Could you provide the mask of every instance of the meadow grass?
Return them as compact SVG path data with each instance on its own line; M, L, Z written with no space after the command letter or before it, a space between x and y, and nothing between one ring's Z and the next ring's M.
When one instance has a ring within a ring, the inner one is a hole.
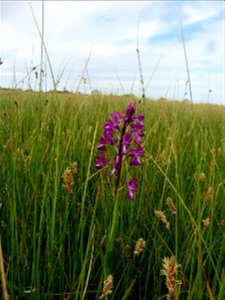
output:
M11 299L98 299L102 294L103 285L108 275L113 275L112 293L105 297L109 299L166 299L168 293L164 278L161 274L164 258L174 256L179 267L175 279L179 281L174 299L214 299L223 300L225 296L225 203L225 124L224 120L225 106L203 105L194 105L172 101L156 101L146 100L144 106L137 104L137 109L145 115L144 157L142 166L138 168L122 168L122 178L124 182L128 172L137 177L140 184L134 201L129 201L126 196L126 190L122 187L117 197L118 213L112 253L106 267L105 262L107 240L112 222L114 204L109 184L114 179L107 176L107 170L96 170L94 166L97 153L96 147L103 130L103 126L111 113L117 111L123 113L128 103L134 100L132 97L72 94L68 93L35 93L30 91L24 92L17 90L1 90L0 111L0 215L1 241L7 287ZM142 238L145 243L141 252L135 252L136 242ZM169 225L165 224L157 211L163 213ZM168 206L171 200L175 207Z

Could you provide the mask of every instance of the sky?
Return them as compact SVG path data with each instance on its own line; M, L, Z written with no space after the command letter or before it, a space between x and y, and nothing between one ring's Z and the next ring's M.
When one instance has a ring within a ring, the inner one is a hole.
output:
M225 34L225 7L223 1L43 1L1 1L1 24L0 55L2 63L0 67L0 87L6 87L31 88L35 90L39 90L40 72L42 68L42 87L44 91L53 89L53 80L55 80L58 90L66 90L74 92L89 93L97 90L107 94L134 94L141 98L143 86L140 79L140 65L142 72L146 97L185 100L190 98L188 75L183 46L185 45L190 78L193 102L197 103L202 102L225 104L224 70ZM43 52L43 62L41 66L41 40L38 30L42 33L42 24L44 33L43 40L46 48ZM182 30L185 43L182 43L181 29ZM139 50L140 64L138 60L137 49ZM52 76L49 62L52 69Z

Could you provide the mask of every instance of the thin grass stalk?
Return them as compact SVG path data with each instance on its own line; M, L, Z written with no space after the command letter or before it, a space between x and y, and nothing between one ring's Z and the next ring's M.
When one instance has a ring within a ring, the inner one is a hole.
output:
M220 289L218 294L218 298L216 299L223 299L224 295L225 287L225 270L224 268L222 269L221 280L222 284L220 285Z
M16 59L14 59L13 68L13 79L12 88L15 89L16 89L17 85L16 74L16 66L15 68L16 63Z
M140 15L139 18L137 28L137 46L136 50L137 54L138 63L140 75L140 80L142 91L142 103L145 104L146 95L145 94L145 90L144 79L142 69L140 54L139 45L139 31L138 33L139 29L140 21Z
M91 253L89 265L88 270L87 276L85 284L84 291L82 296L82 300L86 299L85 298L85 297L87 290L88 285L90 277L92 266L94 254L94 233L93 231L92 242Z
M78 93L80 89L80 86L84 77L85 74L88 67L89 62L91 58L92 52L92 50L91 50L85 63L85 65L81 76L79 82L75 91L75 93Z
M140 57L140 53L139 48L136 49L137 53L139 67L140 77L140 81L142 89L142 99L144 105L145 103L145 98L146 100L145 92L144 79L142 69Z
M51 264L51 269L49 273L47 282L47 286L46 291L47 289L47 294L51 294L52 284L53 282L54 284L54 278L56 270L56 267L60 258L62 254L63 248L63 246L61 246L57 251L57 257L54 257L54 260L52 266ZM53 258L53 255L52 256Z
M124 94L125 94L125 90L122 83L118 73L116 69L115 70L116 76L120 86L123 93Z
M43 74L42 70L43 64L43 57L44 49L42 39L44 42L44 0L42 0L42 30L41 37L42 35L41 46L41 60L40 65L39 80L39 92L43 91L42 90L42 78Z
M81 214L81 218L83 217L85 200L87 192L87 188L90 177L90 171L92 160L94 153L95 143L98 127L99 123L97 120L96 124L93 137L91 149L90 154L88 165L86 179L84 187L84 191L82 199Z
M90 175L90 170L93 159L95 144L99 122L97 120L96 124L93 137L91 149L90 154L87 171L86 178L84 186L84 191L82 197L81 208L81 212L79 225L78 236L78 240L81 239L81 249L83 249L83 240L84 230L84 226L83 222L85 218L84 214L85 202L86 197L87 193L87 189ZM83 255L81 252L81 261L83 261Z
M0 271L1 275L2 287L3 298L4 300L8 300L10 299L7 288L6 277L4 266L4 261L2 248L1 241L1 235L0 238Z
M35 288L39 288L40 282L40 264L41 254L42 256L41 250L43 235L45 219L45 213L47 202L48 197L49 199L48 193L50 178L51 170L55 157L56 156L52 154L54 153L54 148L52 148L51 151L51 158L49 163L49 167L48 169L49 171L46 175L41 205L41 210L39 220L39 225L37 239L37 244L36 257L34 257L35 262L36 260L35 266L36 267L32 269L32 281L34 285ZM50 228L50 232L51 237L54 233ZM52 147L54 147L55 141L53 141L53 145ZM56 135L54 131L54 139ZM53 224L51 224L51 228L53 228Z
M207 67L208 79L208 83L209 87L208 90L207 103L211 102L210 101L210 96L212 92L211 85L210 74L209 70L209 66L207 63Z
M35 214L34 212L33 224L33 228L34 228L32 237L33 251L33 255L32 253L33 258L32 263L31 282L31 286L37 286L37 281L38 283L37 276L36 278L37 274L36 271L38 267L37 261L36 257L37 259L37 230L36 232L37 226L37 218L38 220L37 211L37 198L35 198L34 208ZM37 191L34 193L37 194ZM34 183L33 186L35 186Z
M93 94L93 90L92 85L89 74L88 68L86 68L86 70L87 82L88 82L91 94Z
M31 82L31 71L29 71L26 59L25 58L24 56L24 61L27 75L26 76L24 79L26 79L27 77L28 81L28 89L31 90L32 89ZM23 81L24 83L24 80Z
M162 57L163 53L163 51L160 55L160 56L157 62L156 61L156 65L155 65L151 75L146 85L146 90L148 88L149 84L150 84L153 77L158 67Z
M210 285L210 284L205 271L203 269L203 274L205 282L208 295L210 300L214 300L214 299Z
M17 261L19 257L20 257L18 252L19 250L18 230L17 215L18 210L17 205L17 201L14 200L17 199L17 186L19 186L18 181L18 176L16 176L16 172L17 168L16 159L14 156L12 159L12 174L13 182L12 191L12 195L9 194L7 198L12 199L10 208L11 210L10 218L11 242L10 240L11 244L10 254L12 259L11 260L11 266L17 265L18 261ZM17 268L15 273L14 273L12 268L10 280L11 281L10 286L10 295L12 299L15 295L15 282L16 280L20 280L20 272ZM20 125L17 122L18 126Z
M180 190L180 184L179 167L179 163L176 151L174 148L174 144L171 148L171 152L173 153L175 165L175 179L176 185ZM175 256L178 257L179 253L178 240L179 242L179 228L180 226L179 219L177 216L175 219ZM174 123L177 123L176 116L174 118Z
M129 299L131 293L133 289L136 282L136 278L134 278L131 282L126 291L121 300L125 300Z
M91 177L93 177L94 176L90 176L90 170L94 152L95 144L99 122L97 120L93 136L92 144L90 154L87 171L86 179L84 185L84 190L82 198L80 219L78 233L78 241L80 238L80 249L82 249L81 253L81 257L80 259L82 263L82 269L80 275L79 283L77 288L75 289L78 291L83 288L84 283L84 279L86 264L87 259L89 252L90 247L93 242L94 236L94 230L93 225L94 227L94 221L95 211L96 207L95 207L92 219L91 226L90 231L91 229L91 236L89 236L88 243L86 247L86 252L84 256L83 252L82 252L84 248L83 242L84 238L84 222L85 216L84 214L85 202L87 191L88 183ZM88 279L87 277L85 285L89 284L88 283ZM76 297L77 300L79 296L79 291ZM93 227L93 232L92 230ZM89 267L90 269L90 264Z
M105 261L105 265L104 263L105 269L105 277L110 271L109 265L111 258L112 250L115 238L115 233L116 227L118 220L118 208L119 204L118 197L118 193L117 191L114 197L114 203L113 212L112 221L108 235L107 240L106 246Z
M62 78L67 66L68 62L68 60L67 60L64 65L63 67L62 64L63 64L62 62L59 68L59 69L56 79L56 85L58 86L61 81ZM65 86L64 88L64 92L66 90Z
M56 143L55 158L55 165L54 184L54 196L52 206L51 224L50 233L50 239L51 251L53 251L54 245L54 238L55 228L56 212L56 208L58 193L58 188L59 182L58 184L59 172L59 135L61 127L61 124L60 119L58 119L57 126L55 130L54 141L53 140L53 145L54 147Z
M33 8L31 4L31 2L29 2L30 7L34 21L40 38L44 49L45 51L46 56L48 63L52 79L54 91L58 90L57 89L57 87L53 71L52 67L46 46L42 36L42 34L39 27L34 13Z
M84 259L82 259L82 269L79 278L79 283L75 290L79 291L81 287L82 291L83 289L84 279L86 266L88 258L88 257L90 250L90 246L91 248L91 256L89 264L88 272L84 288L83 297L82 295L83 299L85 296L89 280L92 266L93 261L94 245L94 238L95 226L94 221L95 223L96 212L98 201L98 197L97 195L93 211L92 218L90 228L87 246L86 245L86 250ZM96 175L96 173L88 178L88 181ZM79 299L79 293L77 293L75 299Z
M133 92L135 84L137 73L137 69L136 67L134 77L131 85L130 94L131 96L133 93Z
M180 19L179 17L180 23L181 36L183 48L185 60L187 73L188 78L188 82L190 98L191 103L193 104L192 91L191 81L189 67L187 55L185 42L183 28L181 13L181 12L179 13Z

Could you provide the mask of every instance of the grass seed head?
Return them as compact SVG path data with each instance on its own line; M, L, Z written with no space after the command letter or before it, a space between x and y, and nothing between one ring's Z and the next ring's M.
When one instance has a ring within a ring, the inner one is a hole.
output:
M136 243L134 253L135 256L139 256L139 255L143 250L145 246L146 243L143 238L140 238Z
M77 174L78 172L78 166L77 162L74 162L72 165L72 174Z
M3 148L12 148L13 146L13 139L11 138L9 138L6 143L7 144L3 145Z
M73 194L72 187L73 189L73 180L72 171L68 168L67 168L64 173L63 175L64 181L65 186L64 184L64 186L68 192L68 193Z
M102 299L106 297L108 295L112 293L113 283L113 277L112 275L108 275L106 279L104 281L104 287L103 285L102 296L101 294L100 299Z
M208 205L208 202L212 199L214 191L213 187L212 186L208 186L205 191L201 197L201 199L207 203Z
M155 215L163 222L168 230L170 230L170 224L167 220L165 213L162 211L155 211Z
M161 275L164 275L166 280L166 286L168 290L167 299L168 300L174 300L176 295L177 283L176 278L177 270L179 266L176 262L176 260L175 256L173 256L169 257L163 258L163 268L161 271Z
M169 196L166 200L166 204L167 204L172 214L176 215L176 208L173 201Z
M107 238L107 236L105 233L100 242L100 246L102 249L104 245Z
M225 219L221 220L218 224L218 226L224 226L225 224Z
M210 222L210 218L208 216L207 218L202 220L203 225L206 230L209 226Z
M200 180L201 182L205 182L206 178L205 172L204 174L203 171L200 175Z

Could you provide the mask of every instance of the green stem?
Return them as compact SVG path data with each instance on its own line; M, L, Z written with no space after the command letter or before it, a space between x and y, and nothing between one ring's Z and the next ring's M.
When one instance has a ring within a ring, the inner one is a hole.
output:
M116 227L118 219L118 193L120 185L121 174L122 168L122 147L123 137L126 131L127 123L128 122L124 121L119 144L118 154L121 158L120 164L117 170L116 177L115 187L114 198L114 204L112 221L108 237L107 241L106 250L105 261L106 269L110 269L108 267L109 264L107 263L111 261L112 247L113 249L113 247L115 236Z

